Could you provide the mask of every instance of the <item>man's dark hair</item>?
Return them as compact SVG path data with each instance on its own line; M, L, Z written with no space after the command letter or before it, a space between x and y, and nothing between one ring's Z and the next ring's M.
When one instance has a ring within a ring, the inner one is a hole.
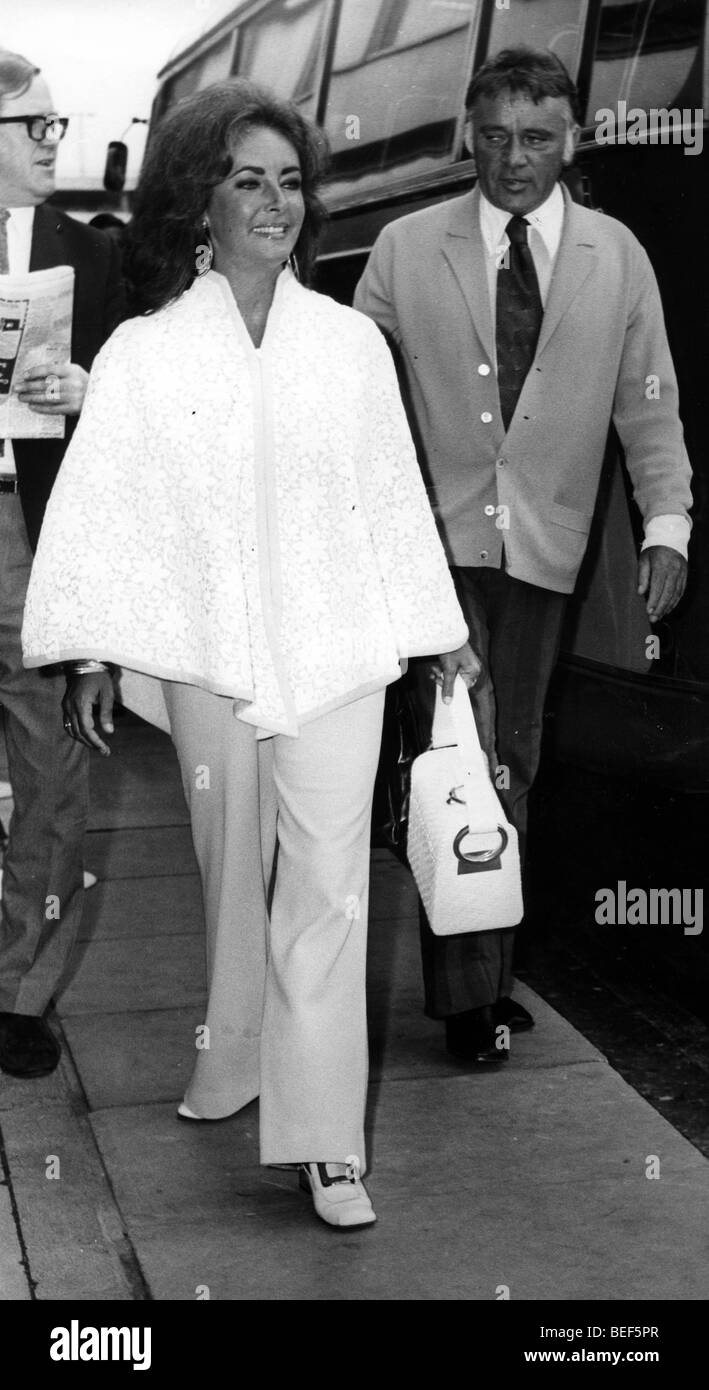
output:
M130 230L127 271L133 311L139 313L159 309L187 290L196 277L196 247L205 240L201 222L213 188L229 176L233 161L233 142L253 127L262 126L278 132L295 147L300 163L305 216L295 250L300 278L307 284L313 268L324 210L316 191L323 173L326 145L316 128L305 120L295 105L279 100L269 91L249 81L239 78L213 84L176 105L164 118L149 143L134 200L134 215Z
M21 55L4 49L0 49L0 111L5 98L13 98L23 95L29 88L34 78L39 75L41 70Z
M466 95L466 111L470 112L480 97L495 98L503 92L522 93L537 103L548 97L562 97L568 100L574 120L580 120L578 92L562 60L549 50L536 50L523 45L502 50L484 63L473 76Z

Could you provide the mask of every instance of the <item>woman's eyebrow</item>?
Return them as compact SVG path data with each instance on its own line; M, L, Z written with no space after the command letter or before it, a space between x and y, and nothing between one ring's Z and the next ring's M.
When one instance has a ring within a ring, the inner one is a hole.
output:
M260 166L242 166L235 170L234 174L245 172L251 172L259 174L265 174L265 169ZM294 166L286 166L280 171L281 175L294 172L300 173L300 167L296 165Z

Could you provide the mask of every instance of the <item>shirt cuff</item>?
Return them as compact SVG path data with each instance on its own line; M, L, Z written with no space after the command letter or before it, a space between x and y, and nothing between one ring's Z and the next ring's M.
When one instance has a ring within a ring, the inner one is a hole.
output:
M645 538L641 547L641 552L650 546L661 545L669 547L679 552L686 561L688 557L688 544L691 528L690 520L682 515L669 514L653 516L647 523L645 527Z

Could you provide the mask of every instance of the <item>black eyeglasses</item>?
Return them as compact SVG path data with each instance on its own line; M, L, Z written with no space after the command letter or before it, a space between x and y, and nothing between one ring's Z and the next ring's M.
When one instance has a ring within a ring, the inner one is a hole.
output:
M29 115L14 117L0 117L0 124L20 123L25 124L30 139L38 143L47 140L57 143L64 138L69 122L69 118L61 118L54 113L47 115Z

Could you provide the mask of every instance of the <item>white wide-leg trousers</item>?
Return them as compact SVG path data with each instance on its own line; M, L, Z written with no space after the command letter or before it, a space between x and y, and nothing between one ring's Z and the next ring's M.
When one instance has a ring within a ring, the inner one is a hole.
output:
M262 1164L337 1161L356 1156L365 1171L364 1116L368 1067L365 986L371 807L381 737L384 691L376 692L303 725L298 738L279 735L257 741L254 729L236 718L234 702L190 686L165 682L163 688L182 774L202 882L206 923L209 996L205 1031L197 1035L197 1063L184 1100L191 1110L206 1119L229 1115L260 1094L260 1150ZM278 850L270 913L266 906L277 838Z

